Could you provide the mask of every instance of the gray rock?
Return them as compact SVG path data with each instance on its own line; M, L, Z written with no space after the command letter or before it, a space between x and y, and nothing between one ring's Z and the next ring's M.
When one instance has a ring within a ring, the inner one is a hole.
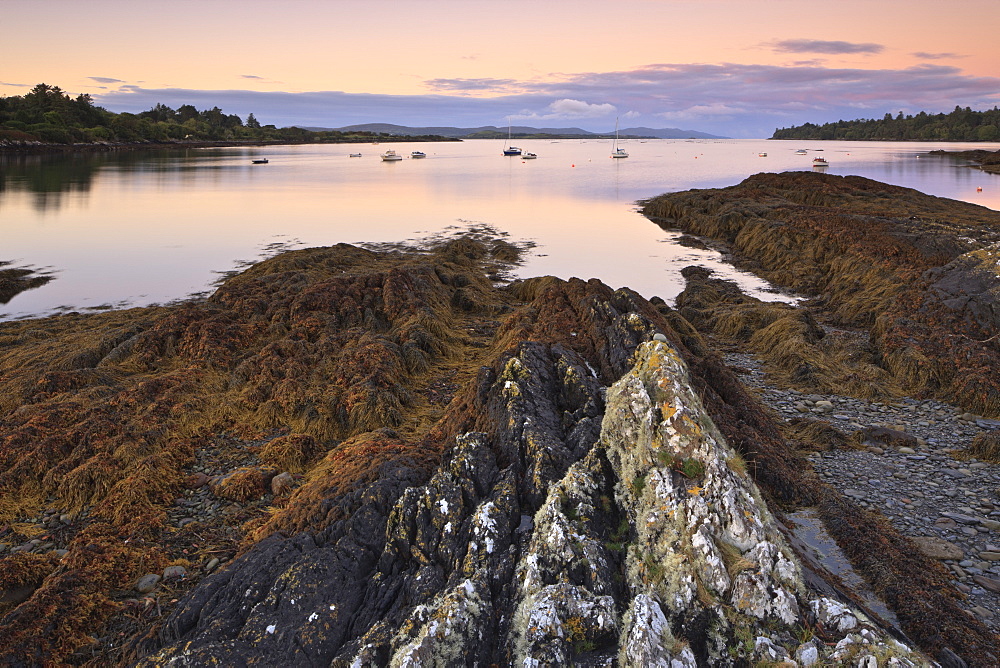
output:
M134 589L140 593L148 593L154 590L162 577L157 574L148 574L139 578L134 587Z
M916 544L919 551L930 558L942 560L959 560L964 557L964 553L961 547L953 543L943 539L934 537L914 537L910 539Z
M271 492L276 496L290 492L294 485L294 479L291 473L287 472L282 472L271 479Z
M1000 593L1000 580L979 575L973 575L972 580L977 584L987 590L996 593Z

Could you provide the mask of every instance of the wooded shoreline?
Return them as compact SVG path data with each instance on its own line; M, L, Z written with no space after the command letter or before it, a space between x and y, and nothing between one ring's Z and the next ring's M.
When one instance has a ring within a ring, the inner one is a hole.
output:
M372 143L370 138L354 140L329 141L249 140L242 141L236 140L213 141L207 140L184 140L160 142L112 142L60 144L29 142L21 143L0 143L0 155L11 154L74 153L145 150L204 148L253 147L292 145L327 144L365 144ZM424 142L461 142L461 139L438 136L401 136L399 137L380 137L377 143Z

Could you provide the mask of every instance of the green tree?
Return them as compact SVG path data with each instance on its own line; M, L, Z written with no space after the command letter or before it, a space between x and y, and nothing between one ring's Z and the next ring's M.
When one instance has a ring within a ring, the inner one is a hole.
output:
M992 142L997 140L1000 135L1000 131L996 125L981 125L977 130L977 140L985 142Z
M178 121L182 124L189 120L199 118L199 113L195 107L191 105L182 105L177 110Z

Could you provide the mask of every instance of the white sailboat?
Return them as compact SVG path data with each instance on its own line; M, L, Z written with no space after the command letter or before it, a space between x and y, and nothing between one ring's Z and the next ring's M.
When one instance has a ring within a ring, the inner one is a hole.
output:
M628 153L622 148L618 146L618 130L619 126L618 117L616 117L616 125L615 138L611 155L612 158L625 158L629 157Z
M503 156L514 156L521 155L522 151L520 148L511 145L511 130L510 119L508 116L508 138L507 147L503 151Z

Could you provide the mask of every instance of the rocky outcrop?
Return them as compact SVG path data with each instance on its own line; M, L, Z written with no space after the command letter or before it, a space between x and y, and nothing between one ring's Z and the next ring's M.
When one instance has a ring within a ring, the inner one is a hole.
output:
M977 164L982 171L995 174L1000 174L1000 151L989 151L981 149L975 149L966 151L956 151L934 150L929 152L930 155L937 155L948 156L968 160Z
M308 539L264 542L225 572L208 578L167 621L167 647L143 662L147 665L237 664L251 654L264 663L409 666L418 665L740 665L747 662L797 660L804 664L894 658L894 665L927 665L926 658L887 635L860 611L840 602L808 593L798 565L737 453L730 449L693 392L684 362L667 343L646 343L637 350L635 367L607 391L607 408L599 436L593 429L543 476L552 480L537 508L526 502L534 491L523 487L528 461L567 442L545 427L545 413L528 408L538 400L538 377L552 362L527 347L509 359L485 393L524 428L517 440L524 457L504 465L496 452L507 450L485 433L462 433L428 482L399 491L382 486L368 490L351 520ZM582 360L564 351L560 387L577 393L580 419L565 425L561 434L572 433L603 404L598 383Z
M912 644L936 657L953 650L971 665L994 665L996 638L952 604L955 593L929 564L904 552L904 539L819 483L765 411L678 311L595 281L538 278L497 286L491 279L512 249L498 240L461 238L425 251L372 252L348 246L285 253L232 278L206 303L0 325L0 522L0 662L15 665L88 662L104 665L544 665L561 662L588 665L717 665L893 656L902 665L924 661ZM816 504L893 607L912 642L897 643L818 574L803 568L782 536L774 509Z

